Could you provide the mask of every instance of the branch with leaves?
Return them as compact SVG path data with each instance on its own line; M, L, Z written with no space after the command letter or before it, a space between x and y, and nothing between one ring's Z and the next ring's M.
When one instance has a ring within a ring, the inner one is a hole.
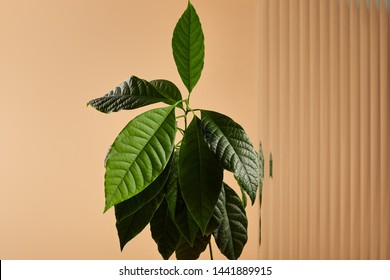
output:
M150 223L151 234L163 258L168 260L174 252L177 259L197 259L207 247L212 236L221 253L231 260L239 258L247 241L246 194L254 204L259 181L259 165L258 156L248 136L242 127L229 117L220 113L208 110L191 108L190 99L192 91L200 78L204 65L204 36L199 18L192 4L188 2L187 8L177 23L173 33L172 43L173 55L179 74L188 92L187 98L183 98L181 92L172 82L165 80L157 80L147 81L133 76L102 97L92 100L88 104L101 112L106 113L135 109L156 103L164 103L168 106L147 111L132 119L119 134L110 148L105 161L105 212L114 206L116 219L116 223L121 249ZM242 192L241 198L223 180L224 170L232 172ZM179 130L183 138L175 144L176 135ZM178 118L184 118L184 127L178 127ZM180 109L183 113L175 115Z

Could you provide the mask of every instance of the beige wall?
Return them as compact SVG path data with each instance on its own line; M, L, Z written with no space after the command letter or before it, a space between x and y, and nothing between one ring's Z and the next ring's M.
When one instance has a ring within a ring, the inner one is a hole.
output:
M271 149L274 157L274 180L266 179L262 212L262 245L259 252L260 258L281 259L390 259L390 146L390 79L389 32L390 28L389 1L326 0L260 0L260 138L264 144L266 155Z
M103 215L104 200L103 183L104 172L103 161L107 149L124 125L141 110L105 115L85 106L88 100L100 96L133 74L146 79L164 78L174 81L185 92L175 67L171 53L171 35L176 22L186 7L186 0L119 0L113 1L91 0L24 0L20 1L0 0L0 125L1 129L0 146L1 151L0 164L0 259L160 259L156 247L147 229L120 253L113 210ZM258 0L192 0L202 20L206 41L206 60L202 78L193 93L192 100L194 107L202 107L222 112L231 116L247 130L254 142L258 142ZM242 258L257 258L257 206L248 209L250 217L250 239Z

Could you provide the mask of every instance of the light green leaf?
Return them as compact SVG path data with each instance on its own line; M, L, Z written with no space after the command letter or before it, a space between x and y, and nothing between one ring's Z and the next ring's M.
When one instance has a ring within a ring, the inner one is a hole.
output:
M163 200L165 195L162 190L158 195L134 213L130 215L126 214L126 209L131 206L125 205L130 202L125 201L115 206L116 224L118 234L120 241L120 246L123 251L124 246L137 235L145 228L152 218L155 212Z
M186 10L178 21L173 33L172 44L173 54L176 65L182 80L190 93L197 83L201 75L204 64L204 36L199 18L194 8L188 0L188 6Z
M148 111L138 116L128 123L126 127L122 130L112 145L106 162L105 185L105 199L106 197L105 212L114 205L119 203L132 197L139 193L152 183L161 173L165 168L171 155L173 150L176 131L175 106L155 109Z
M161 173L151 184L142 191L136 195L116 205L115 211L120 217L124 217L129 216L133 214L158 195L162 190L167 180L171 166L172 158L164 170Z
M163 200L150 222L150 228L152 236L158 246L158 250L165 260L169 259L169 258L173 253L176 249L179 243L181 236L180 232L173 221L171 217L168 209L166 200Z
M200 120L195 116L185 132L181 146L179 158L179 178L182 195L191 215L198 224L203 233L204 233L212 215L222 186L223 174L223 169L215 158L213 154L208 148L204 140L200 125Z
M169 104L174 104L181 99L181 95L179 91L180 96L175 92L170 82L161 80L154 82L159 88L157 90L154 85L144 80L134 76L131 76L129 80L125 81L108 93L102 97L94 99L88 102L87 105L90 105L99 111L105 113L116 112L122 110L127 110L134 109L155 103L162 102ZM167 92L167 86L171 90ZM168 95L172 93L172 96Z
M201 253L206 249L208 244L209 244L210 239L210 235L206 236L203 236L203 235L199 229L195 241L192 246L184 239L182 238L176 250L176 256L177 260L193 260L198 259Z
M242 200L242 204L245 209L247 205L247 199L246 194L243 188L241 187L240 186Z
M206 143L215 156L225 169L234 173L235 177L239 184L249 196L253 205L255 200L258 184L258 161L257 154L249 138L242 127L230 118L220 113L203 110L201 111L202 125L202 129Z
M219 197L216 208L218 209L222 218L221 224L217 231L213 234L217 245L221 252L223 254L229 259L238 259L247 241L247 226L248 224L245 210L239 198L233 189L231 189L228 185L224 184Z

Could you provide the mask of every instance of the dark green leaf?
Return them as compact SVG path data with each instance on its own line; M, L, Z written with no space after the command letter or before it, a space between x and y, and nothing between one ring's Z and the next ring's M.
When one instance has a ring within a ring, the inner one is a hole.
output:
M220 211L216 205L212 216L206 229L205 234L206 235L208 235L214 233L220 226L223 218Z
M178 228L181 233L183 238L186 239L189 244L193 245L199 227L189 212L181 194L180 186L177 180L177 184L167 186L166 199L168 203L169 211L170 212L174 222Z
M223 218L220 226L217 231L214 232L214 236L216 243L222 254L223 254L229 259L238 259L247 241L247 219L245 210L242 205L241 201L233 189L231 189L228 185L224 184L224 188L222 190L217 203L217 208L220 212L220 214Z
M239 184L246 192L249 196L253 204L255 200L258 184L258 161L257 154L249 138L242 127L230 118L220 113L203 110L201 111L202 119L202 127L204 138L212 152L226 170L233 172Z
M173 157L171 166L169 176L166 183L166 199L168 204L168 208L173 218L175 218L175 215L177 207L177 200L178 200L177 196L182 194L178 193L180 188L179 184L178 171L179 149L173 152Z
M264 156L262 147L262 143L260 141L259 152L259 156L258 154L259 162L259 179L260 195L262 194L263 183L264 177Z
M260 141L259 152L259 167L260 165L259 170L259 176L260 178L264 178L264 155L262 147L262 143Z
M152 183L161 173L164 169L173 151L176 131L175 106L155 109L146 112L133 119L120 133L114 142L111 148L106 162L105 185L105 195L106 199L105 212L114 205L130 198L139 193Z
M199 18L193 6L188 1L188 7L179 20L174 30L172 41L173 56L179 73L183 82L190 93L197 83L201 75L204 64L204 36Z
M176 91L172 97L167 94L167 92L156 89L153 85L145 80L132 76L130 79L122 83L117 87L102 97L89 101L87 105L90 105L99 111L105 113L116 112L122 110L127 110L134 109L155 103L162 102L169 104L173 104L182 99L179 97ZM171 88L172 86L170 82L166 81L163 82L159 81L157 85ZM161 85L161 83L168 84L166 85Z
M166 199L168 206L169 211L174 222L178 228L184 238L192 245L195 239L199 227L188 211L187 207L184 201L181 193L178 175L179 153L180 150L176 150L173 155L170 173L168 179L166 183Z
M222 186L223 174L223 169L215 158L213 154L208 148L203 138L199 119L195 116L185 132L182 142L179 158L179 178L182 195L191 215L198 224L202 231L204 233L212 215Z
M269 175L272 179L273 175L273 160L272 153L270 153L270 168Z
M259 203L260 208L259 219L259 246L261 245L262 241L262 213L261 209L262 205L263 192L264 174L265 174L264 169L264 155L262 147L262 143L260 141L259 154L259 198L260 202Z
M176 250L176 258L179 260L193 260L198 259L201 253L206 249L208 244L209 244L210 239L210 235L206 236L203 236L200 230L199 230L196 236L195 242L194 242L192 247L186 240L182 238Z
M117 205L115 205L116 225L120 242L121 251L124 247L124 246L144 229L150 221L164 198L164 193L162 190L158 195L134 213L130 215L126 214L126 209L131 208L127 204L131 202L125 201Z
M163 200L158 209L154 214L153 218L150 222L150 228L152 236L158 246L158 250L164 259L168 259L172 255L179 243L181 236L180 232L172 220L168 209L166 200Z
M161 80L154 80L150 81L150 85L151 83L159 92L162 96L164 96L167 101L164 103L172 104L172 105L181 100L182 100L182 96L180 91L176 86L176 85L169 81L160 79ZM182 108L182 104L180 103L179 103L178 107Z

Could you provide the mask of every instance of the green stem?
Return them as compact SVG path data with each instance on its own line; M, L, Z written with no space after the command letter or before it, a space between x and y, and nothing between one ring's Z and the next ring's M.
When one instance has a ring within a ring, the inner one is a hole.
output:
M188 130L187 129L188 124L187 123L187 117L188 111L186 110L184 118L184 131Z
M178 127L177 129L183 136L185 131L182 129Z
M185 107L184 121L185 127L184 125L184 130L186 131L188 124L187 116L191 109L190 108L189 103L190 93L188 97L185 101L186 109Z
M175 149L179 149L181 145L182 141L181 139L175 146Z
M210 256L210 260L213 260L213 254L212 247L211 238L209 241L209 248Z

